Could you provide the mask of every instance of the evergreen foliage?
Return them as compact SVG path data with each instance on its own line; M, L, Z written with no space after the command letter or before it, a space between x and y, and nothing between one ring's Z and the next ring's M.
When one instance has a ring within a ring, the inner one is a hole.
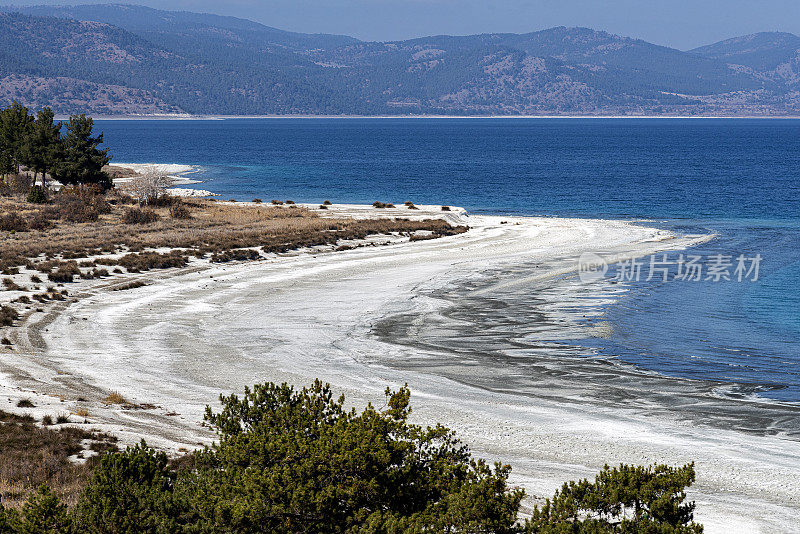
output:
M544 534L569 532L582 533L626 533L649 532L661 534L699 534L703 532L703 526L693 522L694 502L686 502L685 488L695 481L694 463L676 469L665 465L654 465L647 467L623 465L612 469L607 464L592 483L585 479L578 482L565 483L560 491L541 508L537 507L526 525L526 532L530 534Z
M111 187L110 177L101 169L109 163L108 149L101 149L97 148L103 143L103 133L92 138L93 120L85 115L74 115L70 119L67 129L67 133L63 140L64 157L53 167L53 174L62 184L97 184L105 188Z
M362 412L346 408L344 397L335 398L329 386L318 381L303 390L269 383L245 389L244 396L221 396L222 410L216 413L207 407L206 422L218 432L219 442L171 463L163 452L156 452L143 444L103 456L74 508L69 513L48 488L42 487L19 511L0 508L0 533L80 532L93 534L242 533L411 533L434 532L471 533L619 533L700 534L703 527L693 522L694 503L687 503L684 489L695 480L693 463L676 469L665 466L604 468L592 484L586 480L568 483L523 525L517 516L524 492L507 485L511 467L475 459L452 431L440 425L425 428L407 422L411 413L409 388L386 392L386 404L381 409L369 404Z
M61 141L61 134L62 122L54 123L54 112L49 108L43 108L37 115L23 139L20 150L21 160L28 168L34 171L35 175L41 173L43 187L45 183L44 173L52 173L57 163L62 160L63 145Z
M11 105L0 111L0 172L4 177L10 173L18 174L23 166L34 172L34 185L37 176L42 175L42 188L46 188L45 177L48 173L65 185L82 184L95 184L105 189L112 186L110 178L102 169L110 160L107 149L99 148L103 141L103 134L93 136L93 120L85 115L72 116L67 126L67 134L62 136L62 122L54 122L54 111L48 107L40 110L34 118L26 107L15 101ZM42 191L31 189L28 202L42 202Z
M10 106L0 111L0 158L3 174L11 172L19 173L24 157L24 148L35 119L29 114L29 110L15 100Z

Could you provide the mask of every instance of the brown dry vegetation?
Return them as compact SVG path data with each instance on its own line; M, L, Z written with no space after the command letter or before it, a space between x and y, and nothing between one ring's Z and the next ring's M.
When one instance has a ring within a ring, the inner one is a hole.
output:
M80 267L92 267L97 264L120 266L136 271L151 268L181 267L191 257L215 255L225 261L238 258L239 254L227 254L238 249L259 249L263 253L279 253L306 247L335 244L342 239L362 239L370 235L398 233L408 235L419 230L428 230L439 236L462 232L466 228L455 228L440 220L412 221L399 219L364 220L323 218L304 208L296 207L226 205L210 201L177 201L150 208L158 219L142 223L135 217L127 217L133 224L126 224L126 215L132 211L124 197L114 194L103 197L82 192L58 195L52 204L43 206L30 205L19 198L0 198L0 216L13 217L15 226L28 230L0 231L0 272L13 273L23 266L44 272L56 283L70 282L70 276L82 276L82 271L69 260L90 258ZM180 204L180 218L172 218L176 203ZM155 253L154 249L173 249L172 253ZM253 259L253 254L243 253L244 259Z
M43 428L36 425L32 417L15 415L0 411L0 494L0 498L5 506L18 506L32 492L43 484L47 484L69 504L73 504L90 476L95 463L94 455L82 463L76 460L89 456L84 449L84 439L90 442L90 451L97 452L114 449L116 439L110 436L75 427ZM52 417L47 417L47 422L52 424Z

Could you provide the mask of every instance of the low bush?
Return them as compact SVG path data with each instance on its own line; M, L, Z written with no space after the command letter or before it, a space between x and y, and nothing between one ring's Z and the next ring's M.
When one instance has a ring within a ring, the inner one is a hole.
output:
M122 219L125 224L150 224L155 222L158 220L158 216L153 210L136 208L127 208L124 212Z
M34 185L29 191L26 200L28 203L37 204L44 204L48 202L48 198L45 190L42 186Z
M284 203L283 201L274 199L272 201L271 199L271 204L274 205L278 206L279 205L283 205Z
M263 202L262 199L258 198L256 198L252 200L253 203L260 204Z
M145 286L148 284L140 280L136 280L113 288L114 291L121 291L133 289Z
M22 399L17 402L16 406L19 408L34 408L35 406L33 402L28 399Z
M23 232L29 229L28 223L18 213L7 213L9 214L0 215L0 231L17 232Z
M31 177L25 174L11 174L5 176L5 180L0 180L0 196L24 196L28 194L33 183Z
M188 259L179 251L173 251L169 253L163 253L148 252L127 254L116 260L108 260L125 268L130 272L136 272L147 271L153 269L163 269L177 267L183 267L187 265Z
M292 200L287 200L284 202L288 205L293 205L296 203Z
M55 283L72 283L75 276L80 276L81 272L76 262L67 262L59 265L57 269L54 272L48 273L48 279Z
M323 205L329 206L332 205L331 201L327 200L324 200L323 203Z
M451 208L448 206L442 206L441 209L441 211L445 211L447 212L451 211Z
M13 281L12 279L8 278L4 278L2 283L6 291L23 291L24 289Z
M383 202L377 201L376 201L371 205L375 208L377 208L382 209L387 207L387 204Z
M170 217L174 219L181 219L185 220L191 218L191 213L187 206L181 201L176 201L178 202L173 202L170 206Z
M9 306L0 305L0 326L12 326L15 321L19 319L19 313L13 308Z
M319 209L324 210L329 210L328 205L323 204L319 206Z
M214 263L224 263L234 261L247 261L261 259L261 255L257 250L249 249L237 249L228 251L217 253L212 254L210 261Z
M12 344L12 342L7 337L3 337L1 341L0 339L0 344L7 346L11 346Z

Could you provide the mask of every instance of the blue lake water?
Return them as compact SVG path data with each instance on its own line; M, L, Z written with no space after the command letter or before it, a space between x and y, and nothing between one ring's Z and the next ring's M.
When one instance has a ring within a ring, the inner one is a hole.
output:
M228 199L292 199L299 202L370 203L374 200L459 205L474 213L487 213L655 220L661 226L689 233L716 232L720 237L691 252L705 258L715 255L762 257L758 282L675 282L643 281L630 284L630 291L604 311L615 332L609 339L574 341L614 358L666 375L737 385L739 391L777 400L800 403L800 120L636 119L267 119L211 121L96 121L116 161L136 163L182 163L200 166L198 188L209 189Z

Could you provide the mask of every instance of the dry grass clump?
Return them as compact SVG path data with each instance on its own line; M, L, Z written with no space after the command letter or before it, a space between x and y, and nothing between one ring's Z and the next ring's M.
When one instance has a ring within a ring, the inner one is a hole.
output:
M1 215L0 216L0 231L13 232L24 232L28 230L29 226L26 220L22 218L19 214L13 212Z
M447 212L451 211L451 208L448 206L442 206L441 209L441 211L445 211Z
M3 284L4 288L8 291L23 291L24 289L13 281L12 279L8 278L4 278L3 280Z
M178 201L172 203L169 208L170 217L174 219L191 219L191 213L187 206L182 202L178 200Z
M324 200L323 203L323 205L328 206L332 205L331 201L329 200Z
M129 282L113 288L114 291L121 291L133 289L145 286L148 284L144 281L138 280L133 281Z
M44 484L48 485L70 505L75 503L79 493L86 483L97 461L93 458L82 464L71 461L70 457L82 454L84 440L92 441L91 450L116 450L115 437L75 428L54 429L36 427L31 416L21 416L0 412L0 474L0 498L5 506L18 506L32 492Z
M211 257L210 261L214 263L224 263L234 261L248 261L257 260L262 258L261 254L256 250L250 249L237 249L218 253L214 253Z
M33 402L29 399L22 399L17 402L16 406L20 408L34 408L35 406Z
M106 404L126 404L125 398L118 392L112 392L102 401Z

